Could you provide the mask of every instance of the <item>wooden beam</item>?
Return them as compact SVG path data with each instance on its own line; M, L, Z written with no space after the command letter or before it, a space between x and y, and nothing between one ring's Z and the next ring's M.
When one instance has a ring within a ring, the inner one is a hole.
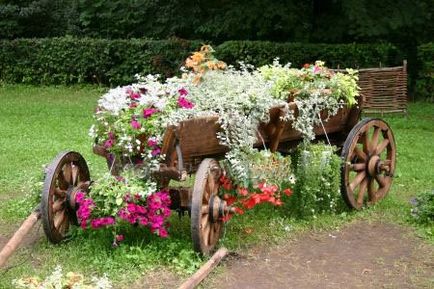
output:
M181 285L178 289L192 289L199 285L200 283L219 263L228 253L228 251L226 248L222 247L217 251L216 252L200 269L187 280L183 283Z
M14 253L21 243L25 237L33 227L40 218L40 214L39 209L30 214L27 218L0 252L0 268L6 263L10 256Z

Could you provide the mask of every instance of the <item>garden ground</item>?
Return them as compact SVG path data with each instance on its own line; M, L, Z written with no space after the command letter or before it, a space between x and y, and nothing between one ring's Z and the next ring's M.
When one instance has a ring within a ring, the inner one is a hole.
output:
M202 287L207 288L304 288L425 288L432 288L434 283L433 253L434 226L415 225L411 220L409 201L416 193L434 189L434 150L430 149L434 140L434 104L416 103L411 105L408 118L400 116L386 117L395 133L398 152L398 161L393 188L386 199L374 207L358 212L344 212L338 215L326 215L310 220L297 220L290 218L284 210L267 207L258 209L236 218L229 223L221 243L234 252ZM93 87L53 87L5 86L0 88L0 246L4 243L28 212L32 203L24 192L31 190L31 185L41 178L41 167L49 162L59 151L69 149L80 151L89 162L92 177L105 171L104 162L92 154L87 132L96 100L103 90ZM172 217L171 237L167 240L161 240L137 228L126 228L126 234L131 236L120 248L112 250L110 232L88 232L74 231L72 240L59 246L50 245L38 230L26 240L25 245L9 262L12 267L6 271L0 271L0 288L10 288L11 280L28 275L46 276L58 264L69 270L101 275L105 271L119 288L144 287L146 283L149 288L172 288L204 262L191 249L188 217Z

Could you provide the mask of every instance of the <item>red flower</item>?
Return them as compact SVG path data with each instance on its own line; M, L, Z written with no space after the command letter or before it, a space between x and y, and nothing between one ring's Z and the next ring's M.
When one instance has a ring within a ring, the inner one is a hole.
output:
M290 188L288 188L284 190L283 189L283 193L287 196L291 196L293 192L292 191Z
M242 196L247 196L249 192L248 191L247 189L243 187L239 187L238 189L238 193Z
M228 194L224 194L223 198L229 206L235 202L237 200L236 197Z

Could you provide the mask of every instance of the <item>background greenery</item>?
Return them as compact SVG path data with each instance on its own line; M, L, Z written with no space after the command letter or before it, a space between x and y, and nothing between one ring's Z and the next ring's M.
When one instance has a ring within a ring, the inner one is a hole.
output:
M65 37L30 39L0 40L0 80L9 83L53 84L93 83L111 85L128 84L132 82L136 73L144 75L158 73L165 77L172 76L179 73L184 59L193 51L197 50L201 46L201 41L190 41L173 38L168 40L122 39L111 40L107 39L75 38ZM227 41L215 47L217 58L236 65L238 60L258 66L271 63L275 57L279 57L283 63L291 62L294 67L300 67L306 63L312 63L316 60L321 59L326 60L329 67L348 67L361 68L365 67L402 65L403 54L396 46L389 43L375 44L314 44L292 43L277 43L265 41Z
M62 150L75 150L83 154L89 164L92 178L96 178L107 169L104 160L91 152L91 140L87 135L96 101L105 90L90 86L61 86L39 87L19 85L2 85L0 89L2 103L0 110L0 237L10 236L29 211L28 201L25 197L32 189L35 180L41 180L44 165L48 163ZM322 214L313 219L304 220L291 217L287 207L279 208L264 206L232 219L227 226L221 242L232 251L241 252L244 248L259 244L276 244L306 230L319 230L334 229L355 220L378 220L404 224L413 223L410 200L420 192L432 191L434 187L434 176L432 141L434 133L433 103L410 103L408 118L400 115L386 117L394 132L397 145L397 167L393 186L387 198L375 206L359 212L345 211L339 214ZM12 269L0 271L0 288L10 288L11 280L19 277L33 275L46 276L60 263L66 272L70 270L85 273L86 275L108 273L110 278L114 280L119 288L127 288L146 272L168 270L184 276L205 262L193 252L190 234L190 224L188 216L179 218L175 212L171 219L170 239L162 240L152 235L145 229L126 227L123 232L128 238L118 249L111 248L112 236L110 231L75 231L72 239L57 246L51 245L43 235L41 228L30 236L36 241L26 240L28 245L18 251L8 263ZM417 231L434 243L434 225L418 224Z
M274 1L258 0L199 0L195 1L177 0L158 1L138 0L0 0L0 39L71 37L81 38L86 37L98 39L130 39L134 38L157 39L179 38L184 39L202 39L216 46L230 40L271 41L275 43L255 44L225 44L227 57L243 56L244 52L236 51L235 47L250 46L249 51L259 52L249 54L251 60L263 59L262 54L281 57L295 64L302 60L297 56L307 52L306 60L310 61L318 59L316 55L321 56L332 65L337 64L363 67L367 65L378 66L377 57L369 58L368 53L365 61L355 61L341 55L355 53L344 49L317 45L320 43L330 44L367 43L392 43L400 52L400 57L380 62L384 65L393 64L404 57L408 59L409 81L409 94L416 98L432 99L428 92L432 87L432 80L426 81L427 75L432 79L432 66L425 64L433 58L432 49L417 50L419 45L433 41L434 29L434 6L431 0L386 0L382 1L368 0L293 0ZM148 47L150 42L145 41L117 42L113 43L96 40L91 44L87 43L82 50L83 43L77 40L64 55L50 44L51 52L42 53L42 57L50 63L50 69L31 62L26 70L26 62L20 62L15 72L11 75L13 69L7 68L9 75L0 77L1 81L14 82L48 82L46 74L62 72L62 62L71 70L70 65L77 55L85 54L78 59L80 72L67 71L54 76L56 83L92 82L110 84L130 82L134 74L124 75L125 71L129 69L135 72L147 72L151 66L154 72L166 74L171 73L179 66L178 49L169 48L156 54L156 47ZM34 48L41 55L40 46L28 41L18 43L24 47L15 48L28 57ZM269 53L260 47L277 47L277 43L302 43L307 45L296 44L276 56L274 48ZM17 55L9 52L10 45L3 43L7 48L5 53L10 57ZM67 41L56 39L60 46L66 48ZM315 45L328 52L318 54ZM110 45L105 51L99 45ZM23 75L17 72L22 70L28 71ZM70 53L74 48L80 53ZM92 74L87 73L92 66ZM165 46L161 43L155 46ZM88 56L94 56L95 61Z

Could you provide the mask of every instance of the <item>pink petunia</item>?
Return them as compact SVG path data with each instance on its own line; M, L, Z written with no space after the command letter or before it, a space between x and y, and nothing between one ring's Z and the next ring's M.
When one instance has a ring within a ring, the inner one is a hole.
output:
M157 144L157 140L153 137L151 138L149 138L147 143L149 147L155 147Z
M139 123L136 119L132 119L131 124L132 128L135 129L140 129L141 127L140 121Z
M147 118L151 116L159 110L152 108L147 108L143 110L143 114L144 118Z
M114 143L113 139L109 139L104 142L104 147L106 148L110 148L112 147Z
M156 156L160 154L161 153L161 149L158 147L155 148L151 151L151 155L155 157Z
M131 99L134 99L132 100L137 99L138 99L142 96L137 92L134 92L130 94Z
M187 96L188 95L188 91L184 88L182 88L178 90L179 93L181 97Z
M185 98L186 97L181 96L180 98L179 96L177 103L178 101L178 104L181 108L190 109L194 107L194 104Z

